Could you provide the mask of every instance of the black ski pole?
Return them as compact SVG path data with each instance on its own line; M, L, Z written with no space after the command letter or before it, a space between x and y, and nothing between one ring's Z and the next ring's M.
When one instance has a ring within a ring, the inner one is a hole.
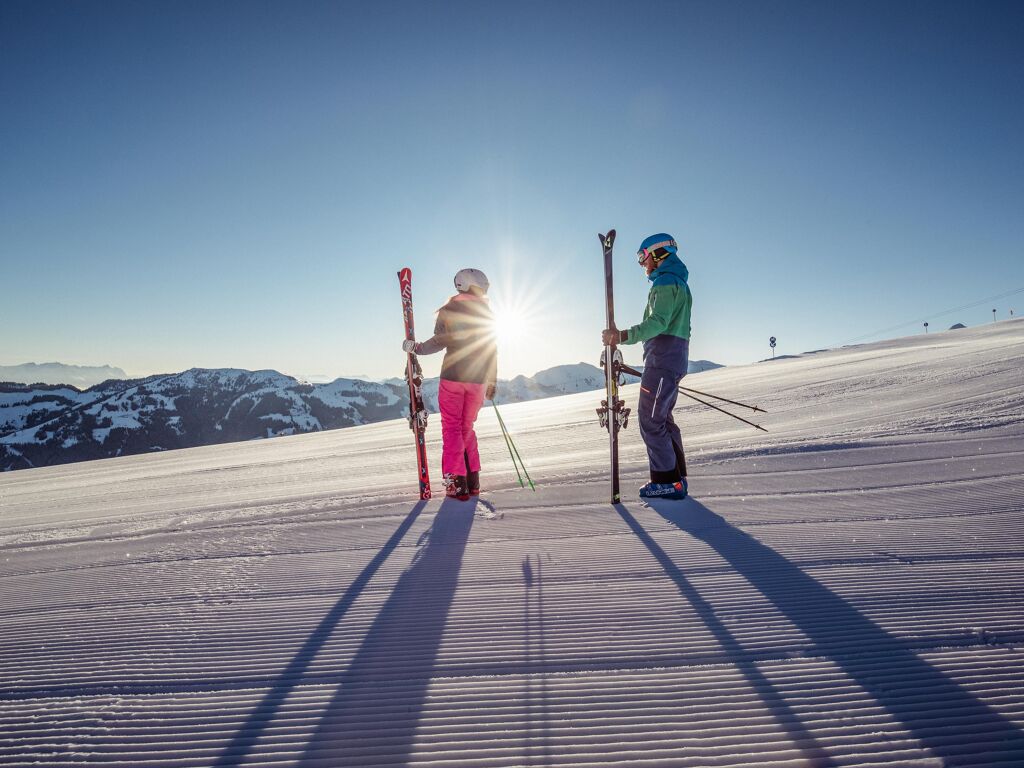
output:
M769 432L766 428L745 419L737 415L723 409L717 406L707 402L685 391L680 390L680 393L689 398L708 407L732 417L733 418L756 428L762 431Z
M746 407L753 408L747 405L693 390L679 386L679 393L708 407L721 412L762 431L768 432L767 429L745 419L710 403L704 401L689 392L695 392L710 397ZM624 364L619 364L618 369L627 374L639 377L643 376L640 372ZM763 412L767 412L760 409L754 409Z
M691 393L715 399L724 402L753 410L756 412L768 413L766 410L754 405L750 405L701 391L685 387L679 386L680 392L684 394Z

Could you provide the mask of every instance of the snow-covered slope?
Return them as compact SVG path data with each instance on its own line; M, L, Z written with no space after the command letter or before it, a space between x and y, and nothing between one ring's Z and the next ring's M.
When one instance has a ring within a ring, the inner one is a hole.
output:
M764 406L766 435L684 399L676 412L687 442L693 498L673 505L607 504L607 441L596 425L594 392L513 405L501 410L539 490L520 490L490 408L479 421L487 492L479 502L416 501L413 438L402 420L319 433L22 471L0 476L0 764L143 766L786 766L1022 766L1024 751L1024 320L695 374L688 386ZM623 432L623 488L632 490L645 479L645 456L635 425ZM439 424L431 421L429 451L437 475Z

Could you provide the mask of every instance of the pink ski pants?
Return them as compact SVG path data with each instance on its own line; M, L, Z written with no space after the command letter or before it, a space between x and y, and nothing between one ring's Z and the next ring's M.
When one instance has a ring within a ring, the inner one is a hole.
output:
M465 475L470 471L480 471L480 460L474 424L485 397L486 384L451 381L441 378L439 388L438 402L441 414L442 430L442 470L443 474Z

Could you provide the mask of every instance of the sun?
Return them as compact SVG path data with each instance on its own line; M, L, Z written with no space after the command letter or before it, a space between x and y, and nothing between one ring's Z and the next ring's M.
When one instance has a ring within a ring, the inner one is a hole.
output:
M506 289L492 297L491 306L493 317L493 334L500 353L519 353L535 342L544 322L544 314L535 295L520 291L510 291Z
M512 346L524 338L526 334L526 326L529 319L522 313L506 307L494 312L493 330L495 339L500 347Z
M493 333L497 348L501 375L508 378L535 370L538 348L545 334L555 323L552 307L558 295L555 270L540 270L536 258L508 244L498 248L499 268L495 270L488 298L493 319Z

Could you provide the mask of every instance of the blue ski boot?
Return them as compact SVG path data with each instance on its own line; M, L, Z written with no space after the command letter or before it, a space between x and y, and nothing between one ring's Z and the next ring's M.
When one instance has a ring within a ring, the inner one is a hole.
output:
M640 488L639 493L640 498L647 499L683 500L687 497L688 489L687 480L684 478L674 483L660 483L650 482Z

